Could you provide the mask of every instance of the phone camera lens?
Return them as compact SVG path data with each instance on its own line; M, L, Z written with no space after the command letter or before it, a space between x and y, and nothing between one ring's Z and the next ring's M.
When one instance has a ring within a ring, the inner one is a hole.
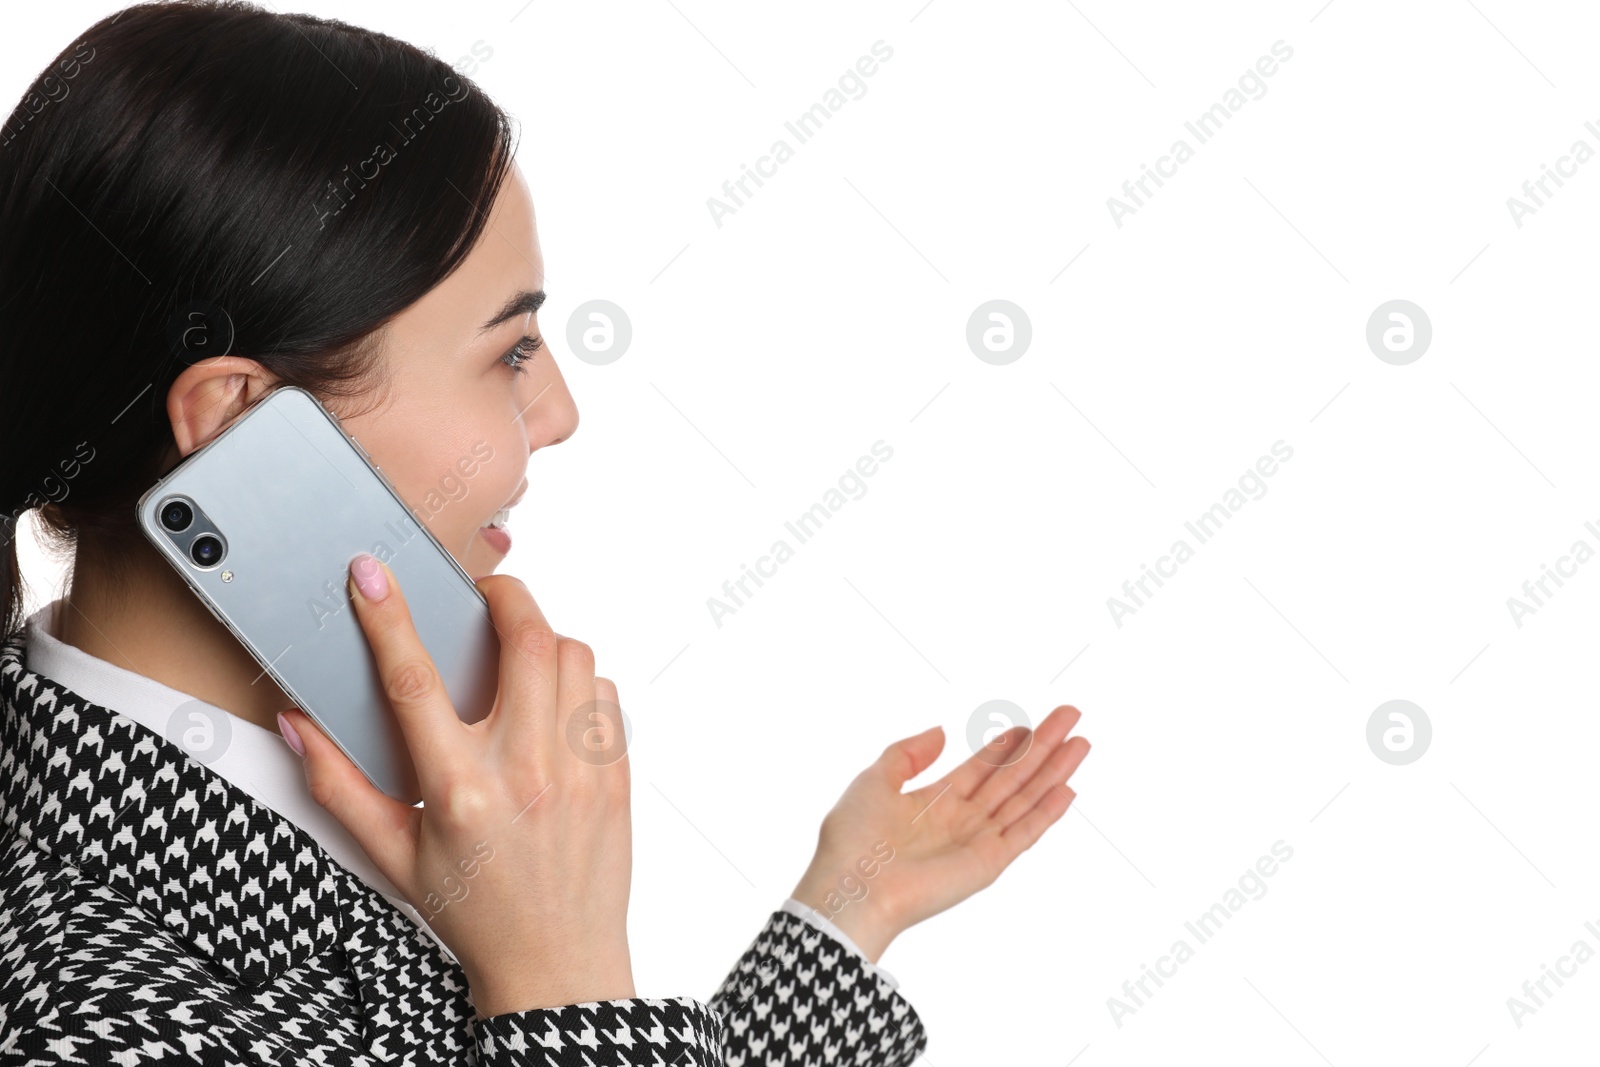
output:
M180 532L188 527L193 520L193 513L191 507L181 500L172 500L165 504L161 512L161 521L165 528L173 532Z
M213 535L205 534L195 539L190 548L191 556L196 563L203 567L209 567L215 565L222 559L223 551L222 545L219 539Z

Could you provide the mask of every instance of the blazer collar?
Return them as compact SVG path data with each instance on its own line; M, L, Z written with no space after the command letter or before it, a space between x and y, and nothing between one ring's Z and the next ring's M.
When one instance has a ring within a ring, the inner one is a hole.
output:
M23 636L19 633L0 645L0 826L118 892L250 986L259 985L347 938L347 917L375 911L350 873L334 862L310 836L159 735L127 717L89 701L27 667Z

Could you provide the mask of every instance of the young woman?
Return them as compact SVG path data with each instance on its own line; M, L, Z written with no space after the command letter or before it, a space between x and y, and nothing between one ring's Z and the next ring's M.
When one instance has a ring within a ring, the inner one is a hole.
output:
M528 456L573 435L578 412L537 326L545 269L508 118L464 77L416 47L348 25L234 3L141 4L98 23L47 67L0 131L0 571L5 609L0 675L0 1052L28 1063L908 1064L925 1046L922 1022L875 962L898 933L982 889L1063 814L1073 795L1066 782L1087 752L1073 708L1058 708L1032 733L1012 731L935 783L902 791L943 749L939 728L891 744L824 819L814 861L709 1001L638 997L625 932L631 867L628 759L601 766L574 757L560 738L565 718L589 700L619 700L586 644L556 632L521 581L493 573L509 546L502 515L528 492ZM154 481L281 385L306 387L333 411L484 593L503 641L496 710L474 727L460 723L418 638L395 575L369 555L353 561L348 591L418 771L424 803L409 807L380 794L285 696L136 530L133 505ZM69 590L24 620L13 524L27 510L73 561ZM837 885L870 865L875 876L867 897L837 908ZM471 456L468 492L439 497ZM539 514L560 522L561 501L539 498Z

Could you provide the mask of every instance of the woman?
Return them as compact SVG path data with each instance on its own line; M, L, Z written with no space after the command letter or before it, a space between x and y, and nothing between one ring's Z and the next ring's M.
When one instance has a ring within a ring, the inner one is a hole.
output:
M920 1019L875 962L898 932L980 890L1064 813L1087 743L1067 737L1079 713L1059 707L1031 734L1013 730L936 783L901 792L943 749L939 728L890 745L824 819L813 863L710 1000L640 998L633 986L625 923L631 870L628 759L597 767L555 742L557 725L586 702L619 700L585 644L555 632L521 581L492 573L508 547L504 513L524 496L528 455L573 435L577 409L536 327L545 274L531 204L505 115L451 68L405 43L339 23L226 2L137 5L95 25L34 82L0 137L0 506L5 614L0 669L0 1049L27 1062L651 1064L910 1063L926 1044ZM133 525L134 503L153 482L280 385L306 387L333 411L482 590L503 640L497 707L481 725L460 724L418 639L395 576L369 555L354 560L348 590L418 770L424 804L411 808L378 793L199 602ZM24 620L13 521L34 507L41 526L74 559L69 592ZM439 497L472 455L469 491ZM854 877L871 872L872 892L856 900Z

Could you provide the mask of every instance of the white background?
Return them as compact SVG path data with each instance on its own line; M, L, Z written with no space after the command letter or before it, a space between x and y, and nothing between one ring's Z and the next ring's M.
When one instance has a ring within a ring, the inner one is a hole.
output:
M1587 564L1518 628L1505 602L1600 522L1592 312L1600 160L1587 164L1518 228L1505 202L1600 120L1596 13L1586 5L1481 1L1188 4L811 3L784 7L692 0L394 3L311 0L294 8L386 31L453 61L480 42L494 53L472 76L519 120L552 294L541 320L583 414L573 441L535 455L507 569L527 580L558 629L591 642L632 720L636 856L629 930L641 994L707 996L805 867L819 820L850 777L893 739L942 723L951 740L933 775L965 756L968 714L999 697L1039 714L1069 701L1093 744L1073 810L986 893L904 934L882 959L929 1027L928 1063L1529 1064L1593 1058L1600 961L1587 964L1518 1028L1505 1002L1582 939L1600 951L1600 871L1591 842L1597 709L1591 682L1600 563ZM881 438L894 457L720 629L705 605ZM11 102L55 53L116 4L58 3L7 13L0 83ZM606 367L567 356L567 318L587 299L613 300L632 318L632 347ZM1432 720L1432 747L1407 767L1380 762L1365 740L1369 715L1397 697L1417 702ZM1432 320L1432 346L1405 367L1381 362L1365 343L1367 317L1392 298L1416 302ZM1009 366L982 363L966 345L967 317L996 297L1026 309L1033 344ZM894 54L806 145L783 130L880 39ZM1204 946L1185 929L1281 839L1294 857ZM1294 454L1206 545L1184 530L1281 439ZM1294 54L1207 144L1184 131L1281 39ZM719 229L705 203L782 136L796 154ZM1105 202L1183 136L1196 155L1119 228ZM1106 601L1183 536L1197 554L1119 628ZM1182 937L1196 955L1118 1027L1106 1002Z

